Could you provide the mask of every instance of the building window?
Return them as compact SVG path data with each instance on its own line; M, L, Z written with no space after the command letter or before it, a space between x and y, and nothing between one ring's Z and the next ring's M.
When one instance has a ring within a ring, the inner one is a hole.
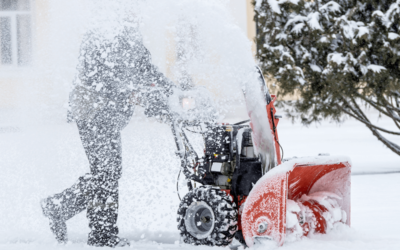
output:
M20 66L29 64L31 60L31 4L30 0L0 0L0 64L3 65Z

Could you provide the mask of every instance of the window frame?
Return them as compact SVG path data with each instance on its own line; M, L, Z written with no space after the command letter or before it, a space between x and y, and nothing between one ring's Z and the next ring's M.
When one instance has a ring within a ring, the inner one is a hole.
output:
M28 66L32 63L33 59L33 29L34 22L33 18L34 0L29 0L30 8L29 10L0 10L0 17L10 17L10 23L11 31L10 29L11 43L11 59L12 63L8 64L3 64L1 61L1 50L0 53L0 71L7 69L16 69L23 68ZM18 15L29 15L30 23L30 59L28 63L24 64L19 64L18 55L18 42L17 38L18 34L17 25L17 21Z

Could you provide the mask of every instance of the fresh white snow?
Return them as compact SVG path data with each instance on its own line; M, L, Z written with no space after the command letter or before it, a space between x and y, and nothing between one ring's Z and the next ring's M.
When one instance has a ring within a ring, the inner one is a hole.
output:
M386 70L386 68L382 66L370 64L371 65L369 65L366 67L374 72L378 73L383 70Z
M68 187L80 176L88 171L88 164L74 124L54 124L50 125L20 127L19 132L0 133L1 168L0 211L1 216L0 239L0 249L84 249L88 230L84 212L67 222L71 243L66 246L56 246L47 224L47 220L41 214L39 203L40 199ZM179 161L174 157L175 146L168 126L144 119L139 112L122 134L123 148L123 176L120 183L120 212L119 219L120 235L132 240L133 249L192 249L192 246L178 246L174 244L179 238L175 220L177 207L179 203L175 189L175 182L179 167ZM351 229L336 230L329 234L286 244L280 249L397 249L400 245L400 234L398 234L400 198L395 191L400 189L399 174L381 174L377 175L353 175L352 182ZM292 124L288 119L281 119L278 126L281 143L285 151L285 157L316 155L320 153L329 153L333 155L345 154L351 158L353 166L353 174L400 171L399 159L371 135L368 130L356 121L349 120L340 126L326 122L319 126L304 127L298 124ZM243 117L227 117L227 120L237 120ZM181 195L185 194L184 185L181 185ZM206 247L196 247L196 249L206 249Z
M400 38L400 35L397 34L392 32L389 32L388 37L390 40L394 40L398 38Z

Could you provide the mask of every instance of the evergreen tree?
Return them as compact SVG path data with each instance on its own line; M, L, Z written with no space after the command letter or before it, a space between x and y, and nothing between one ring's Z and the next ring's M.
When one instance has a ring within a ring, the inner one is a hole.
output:
M327 118L331 118L336 121L340 121L345 113L366 125L376 137L395 153L400 155L400 145L386 139L384 133L400 136L400 0L333 0L258 0L255 3L257 27L257 56L264 74L275 78L279 86L278 96L296 94L300 96L299 100L292 102L286 102L287 112L293 119L299 117L305 125ZM367 105L377 110L383 115L392 119L397 128L394 132L374 124L363 111L361 105Z

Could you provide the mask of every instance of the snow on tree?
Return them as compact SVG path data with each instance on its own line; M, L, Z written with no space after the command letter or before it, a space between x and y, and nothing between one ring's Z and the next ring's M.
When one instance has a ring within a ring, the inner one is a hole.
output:
M341 121L343 115L347 114L366 125L376 137L395 153L400 155L400 145L386 139L382 133L400 136L400 0L375 1L371 0L309 0L258 0L254 3L256 8L257 34L256 40L258 45L257 56L264 74L275 78L279 85L279 96L294 94L300 95L300 99L293 102L287 101L287 113L294 119L300 117L305 125L326 118L331 118L336 121ZM376 125L368 118L360 105L366 105L378 110L380 114L391 118L398 129L394 131Z

